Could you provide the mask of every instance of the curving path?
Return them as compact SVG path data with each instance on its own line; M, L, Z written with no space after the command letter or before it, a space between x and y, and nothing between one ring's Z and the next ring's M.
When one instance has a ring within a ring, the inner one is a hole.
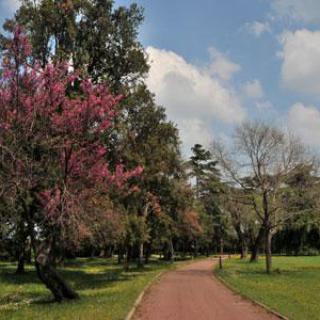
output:
M153 285L149 290L138 307L133 319L136 320L274 320L279 318L235 294L227 288L217 279L213 275L212 269L218 260L209 259L192 263L177 270L169 272L162 276L160 281Z

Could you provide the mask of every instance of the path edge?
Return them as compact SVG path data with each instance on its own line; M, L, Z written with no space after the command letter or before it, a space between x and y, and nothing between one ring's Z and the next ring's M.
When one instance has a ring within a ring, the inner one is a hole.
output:
M135 301L133 306L125 318L125 320L131 320L133 317L135 313L135 312L139 305L146 293L153 284L155 284L156 281L160 279L161 276L170 271L173 271L171 270L163 270L150 280L150 281L144 288Z
M283 315L264 304L240 292L236 289L234 288L228 283L220 276L218 275L216 271L218 267L217 264L214 268L213 273L213 277L214 277L219 280L222 284L234 293L240 296L244 299L249 301L254 304L265 309L268 312L272 314L280 319L285 320L290 320L289 318Z

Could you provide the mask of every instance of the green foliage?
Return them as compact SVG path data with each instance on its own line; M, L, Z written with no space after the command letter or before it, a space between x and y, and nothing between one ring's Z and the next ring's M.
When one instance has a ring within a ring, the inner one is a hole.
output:
M140 217L145 215L143 220L146 225L145 229L147 234L145 238L152 242L163 241L156 237L161 235L156 229L162 222L155 221L160 219L159 210L161 210L163 221L165 220L164 215L174 216L173 212L177 212L177 202L171 200L175 193L172 193L176 182L183 173L180 156L178 131L174 124L167 120L164 108L160 107L155 104L153 96L143 84L135 88L126 100L125 108L121 116L121 120L118 124L117 132L115 133L113 142L109 149L109 156L111 161L120 155L123 164L129 168L139 164L145 169L139 179L133 180L136 191L123 195L117 193L112 195L114 201L121 203L125 208L129 216L134 214ZM171 234L170 230L165 234Z
M24 26L30 34L35 53L35 58L39 59L44 66L50 59L63 60L72 60L75 69L81 69L97 81L107 80L113 92L119 92L123 86L130 86L148 71L144 51L138 40L138 29L144 18L142 9L135 4L127 8L123 7L114 8L114 0L42 0L38 1L28 0L23 0L22 5L17 12L14 19L5 24L6 29L12 29L13 25L17 23Z
M126 223L126 235L125 244L128 246L133 246L138 244L143 243L149 240L149 235L148 237L149 232L148 228L145 222L143 217L140 217L136 215L128 215Z
M201 242L206 246L210 245L211 248L214 243L216 251L221 239L226 237L228 226L228 218L222 208L222 197L225 188L220 179L220 170L217 168L218 162L213 159L213 155L208 151L204 149L202 145L196 144L192 149L193 154L192 155L187 163L189 170L189 176L195 178L195 184L194 188L200 208L202 208L202 217L204 232Z
M320 255L320 253L319 249L307 247L302 247L300 251L298 251L298 255L301 256L316 256Z

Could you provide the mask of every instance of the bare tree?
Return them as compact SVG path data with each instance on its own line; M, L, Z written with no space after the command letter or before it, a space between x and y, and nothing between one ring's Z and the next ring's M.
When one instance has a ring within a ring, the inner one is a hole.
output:
M260 241L264 240L266 259L266 272L270 274L272 266L272 259L271 244L272 236L277 228L285 221L288 210L284 209L285 204L281 196L286 186L286 182L291 173L299 166L306 161L306 154L305 149L300 142L290 134L287 134L276 128L260 122L246 122L237 128L234 138L234 142L229 152L221 143L215 142L212 145L212 151L216 158L219 162L225 174L225 178L235 186L242 189L246 194L246 203L251 205L261 226L260 230L257 237L257 248Z

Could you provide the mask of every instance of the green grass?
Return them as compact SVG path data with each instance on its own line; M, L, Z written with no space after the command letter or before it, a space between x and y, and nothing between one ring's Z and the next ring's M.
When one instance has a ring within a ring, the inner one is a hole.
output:
M320 257L273 257L273 272L270 276L264 273L264 259L261 258L258 263L251 263L234 258L224 262L224 270L216 270L216 273L234 289L243 295L254 299L268 306L291 319L298 320L307 320L320 319L320 306L319 302L320 282Z
M49 319L70 320L85 320L89 319L98 320L123 320L133 305L135 300L146 285L160 272L175 267L172 264L163 262L154 262L147 266L142 271L135 269L131 269L130 272L124 272L121 266L114 264L111 260L99 259L78 259L67 264L61 272L73 287L77 290L81 297L78 301L58 303L53 303L50 292L38 280L33 267L29 266L25 275L18 276L14 274L16 264L0 262L0 320L7 320L45 320Z

